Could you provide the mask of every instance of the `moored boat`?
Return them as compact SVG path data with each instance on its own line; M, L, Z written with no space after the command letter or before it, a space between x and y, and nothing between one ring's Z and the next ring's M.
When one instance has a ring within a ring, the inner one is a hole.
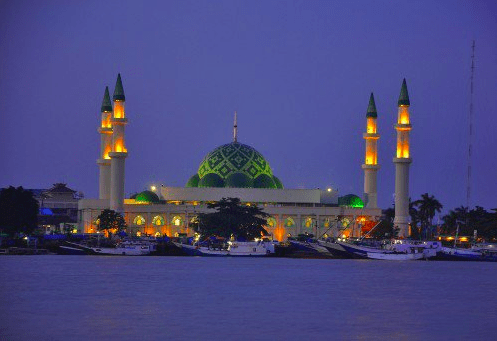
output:
M267 256L275 253L274 243L267 241L241 242L233 241L228 241L225 247L215 247L196 245L192 245L177 243L173 243L182 249L186 254L196 256L219 256L224 257L228 256L241 257L256 257Z
M143 241L126 241L115 245L117 246L113 248L109 247L92 247L91 249L95 254L102 255L142 256L146 255L150 255L155 249L155 244L149 242Z

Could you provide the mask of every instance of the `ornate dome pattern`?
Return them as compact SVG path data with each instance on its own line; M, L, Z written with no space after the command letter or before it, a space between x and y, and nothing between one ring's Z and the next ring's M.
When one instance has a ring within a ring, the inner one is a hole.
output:
M199 166L198 173L192 176L186 185L188 187L220 187L220 181L223 183L222 187L248 187L271 188L283 188L279 180L274 180L272 170L269 164L260 153L250 146L236 142L232 142L221 146L208 153ZM254 180L262 176L272 181L265 181L263 186L255 186ZM217 174L215 184L211 181L215 179L209 179ZM206 177L210 180L205 179Z

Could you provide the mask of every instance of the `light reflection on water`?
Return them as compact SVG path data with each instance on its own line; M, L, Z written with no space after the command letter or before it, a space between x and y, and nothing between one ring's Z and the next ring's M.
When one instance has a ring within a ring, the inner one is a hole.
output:
M284 340L347 339L370 340L448 340L453 339L492 340L497 332L497 302L495 292L497 273L497 263L429 262L392 262L349 260L336 260L231 258L56 256L1 256L0 261L0 340L75 340L104 339L135 340L264 340L269 339Z

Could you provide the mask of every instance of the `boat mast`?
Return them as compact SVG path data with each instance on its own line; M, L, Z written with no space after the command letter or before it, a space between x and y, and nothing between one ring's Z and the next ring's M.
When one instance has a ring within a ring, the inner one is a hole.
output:
M470 89L470 96L469 119L468 144L468 154L467 177L466 204L467 204L468 212L469 213L471 201L471 180L472 170L471 166L472 152L472 147L473 125L473 109L474 77L474 71L475 65L474 67L475 47L475 42L473 39L472 47L471 66Z

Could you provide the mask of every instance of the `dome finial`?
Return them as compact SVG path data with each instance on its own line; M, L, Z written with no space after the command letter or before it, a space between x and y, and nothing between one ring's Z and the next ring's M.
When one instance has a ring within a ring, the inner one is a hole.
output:
M234 114L234 118L233 135L233 142L236 143L237 143L237 111L235 111Z

